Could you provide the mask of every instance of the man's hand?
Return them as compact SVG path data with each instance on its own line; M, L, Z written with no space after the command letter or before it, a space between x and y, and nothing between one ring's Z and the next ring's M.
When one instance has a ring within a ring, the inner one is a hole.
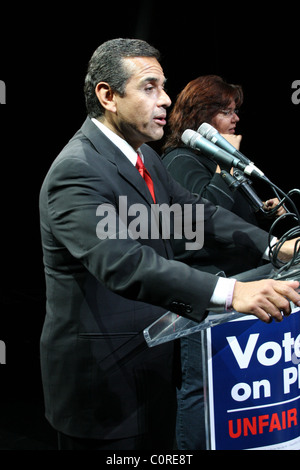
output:
M238 312L249 314L253 315L265 322L270 323L273 317L277 321L281 321L284 315L289 315L291 311L289 301L291 301L296 305L300 306L300 295L295 291L299 286L299 281L278 281L270 279L251 282L236 282L233 294L232 307Z

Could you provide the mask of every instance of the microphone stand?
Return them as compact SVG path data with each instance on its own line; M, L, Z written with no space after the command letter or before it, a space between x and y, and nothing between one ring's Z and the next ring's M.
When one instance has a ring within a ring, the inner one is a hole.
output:
M223 169L221 172L221 176L226 183L232 191L240 190L252 206L255 212L261 211L266 212L263 210L264 204L251 187L252 182L249 179L245 178L243 174L238 170L234 171L233 175Z

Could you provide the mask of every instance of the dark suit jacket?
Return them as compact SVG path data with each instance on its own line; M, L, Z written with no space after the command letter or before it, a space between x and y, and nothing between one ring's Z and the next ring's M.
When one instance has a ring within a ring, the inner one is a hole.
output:
M156 239L133 240L119 235L117 222L115 236L100 240L95 231L99 220L96 209L103 204L113 206L118 214L119 196L127 196L128 207L136 203L144 204L150 212L151 197L139 173L118 148L87 118L81 129L73 137L53 163L42 186L40 197L41 230L46 280L47 310L41 340L41 365L47 417L53 427L69 435L87 438L122 438L157 429L174 421L175 391L173 379L174 346L172 342L152 348L147 347L142 334L143 329L169 309L199 321L202 319L217 281L214 275L203 273L173 259L172 240ZM243 221L225 210L205 202L205 243L215 242L234 252L237 246L244 246L257 261L267 246L267 234ZM157 154L148 145L143 145L142 150L147 168L153 178L157 204L176 204L204 203L200 197L196 198L171 178Z
M182 147L172 148L168 149L162 158L164 164L175 180L179 182L183 187L187 188L192 192L198 194L207 199L216 205L220 205L230 211L252 224L259 225L253 209L240 191L232 191L228 185L216 170L217 164L211 159L194 149L183 146Z

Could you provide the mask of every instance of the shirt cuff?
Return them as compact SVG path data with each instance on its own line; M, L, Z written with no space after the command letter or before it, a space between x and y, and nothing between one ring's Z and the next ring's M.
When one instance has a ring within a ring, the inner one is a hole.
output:
M275 244L276 246L276 244L278 240L276 237L273 237L270 243L270 247L269 247L269 245L266 249L262 257L265 260L269 260L269 258L270 248L271 247L272 248Z
M217 283L209 303L208 309L214 312L219 312L230 311L232 308L232 302L234 287L235 287L236 279L232 278L224 278L220 277Z

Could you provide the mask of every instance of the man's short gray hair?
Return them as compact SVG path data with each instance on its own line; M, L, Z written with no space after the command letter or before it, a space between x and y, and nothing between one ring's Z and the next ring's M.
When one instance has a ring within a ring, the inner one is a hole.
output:
M126 39L121 38L108 41L99 46L93 54L89 62L87 74L85 78L84 90L86 106L89 117L99 118L105 112L95 93L96 85L100 82L105 82L109 84L112 90L124 96L125 87L127 82L131 75L129 71L124 67L123 58L130 57L153 57L160 61L160 52L143 40L135 39Z

